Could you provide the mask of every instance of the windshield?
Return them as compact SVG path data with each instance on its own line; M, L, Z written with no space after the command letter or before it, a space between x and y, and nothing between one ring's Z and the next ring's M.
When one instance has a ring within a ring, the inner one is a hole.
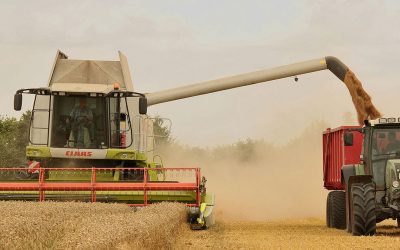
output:
M400 128L375 128L373 132L372 139L372 161L373 175L378 189L381 189L385 187L385 176L387 161L390 158L397 157L397 153L400 153Z
M375 155L382 155L400 152L400 128L386 128L384 129L374 129L373 133L372 144L372 154Z
M53 106L51 136L51 147L66 148L89 148L94 149L117 148L125 148L130 147L133 141L132 136L132 132L126 98L110 97L66 96L54 96Z
M54 96L52 123L52 136L51 145L54 147L89 148L100 148L108 146L106 128L107 130L106 103L105 98L66 96Z

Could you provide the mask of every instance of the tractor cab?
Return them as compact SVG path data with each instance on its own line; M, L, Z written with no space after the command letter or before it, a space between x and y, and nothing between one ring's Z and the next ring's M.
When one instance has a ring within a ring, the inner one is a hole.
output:
M344 142L345 146L353 146L353 141L354 132L357 131L362 134L363 139L362 141L358 140L354 143L358 143L362 142L362 148L360 158L359 171L372 176L378 190L385 190L391 187L394 180L398 181L400 170L396 170L395 166L400 165L400 119L392 118L379 118L378 120L370 121L366 121L366 126L358 128L353 128L344 134Z
M365 130L364 151L362 157L366 172L372 174L376 189L377 195L381 196L384 204L400 203L400 189L399 185L400 175L400 119L392 118L380 118L364 128Z
M364 134L364 138L363 151L361 157L362 162L364 166L365 173L373 176L377 191L383 191L392 189L394 186L399 187L398 183L400 171L400 120L393 118L380 118L379 120L373 121L363 128Z

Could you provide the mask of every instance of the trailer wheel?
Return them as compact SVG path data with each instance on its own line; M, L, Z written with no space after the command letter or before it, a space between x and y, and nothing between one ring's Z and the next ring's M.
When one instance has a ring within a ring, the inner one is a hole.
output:
M326 224L328 228L329 228L333 227L331 225L331 207L332 201L331 203L332 192L329 192L327 196L326 203Z
M346 229L346 207L345 196L345 192L341 191L332 191L331 194L331 208L330 215L331 213L330 222L331 227L338 229Z
M329 193L328 193L326 205L326 224L328 228L345 229L346 227L346 209L345 196L345 192L341 191L333 191Z
M351 224L352 234L356 236L365 235L374 235L376 232L376 223L375 200L374 187L372 183L368 183L364 184L360 183L356 183L351 186L350 207Z

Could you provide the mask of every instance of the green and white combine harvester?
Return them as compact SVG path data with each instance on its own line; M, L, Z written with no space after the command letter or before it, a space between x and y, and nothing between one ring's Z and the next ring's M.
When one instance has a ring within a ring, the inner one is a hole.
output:
M200 168L165 168L155 151L153 128L153 120L147 114L148 106L190 97L287 77L295 77L302 74L329 69L342 81L348 68L335 57L327 57L279 67L219 79L152 93L138 93L134 90L126 57L120 51L118 61L72 60L58 50L50 77L46 88L19 89L14 96L14 110L21 110L23 93L35 95L29 134L29 144L26 148L27 165L19 168L0 168L0 200L49 201L78 201L124 203L134 206L146 206L157 202L168 201L182 202L188 206L188 219L193 229L204 229L214 224L214 196L206 191L206 179L200 175Z

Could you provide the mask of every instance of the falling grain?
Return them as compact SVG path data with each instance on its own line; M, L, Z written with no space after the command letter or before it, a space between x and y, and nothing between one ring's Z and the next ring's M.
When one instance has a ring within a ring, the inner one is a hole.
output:
M347 87L349 91L358 116L358 123L363 126L364 120L371 119L376 119L382 116L373 104L369 95L363 88L362 84L357 78L353 72L349 70L345 76L344 82Z

